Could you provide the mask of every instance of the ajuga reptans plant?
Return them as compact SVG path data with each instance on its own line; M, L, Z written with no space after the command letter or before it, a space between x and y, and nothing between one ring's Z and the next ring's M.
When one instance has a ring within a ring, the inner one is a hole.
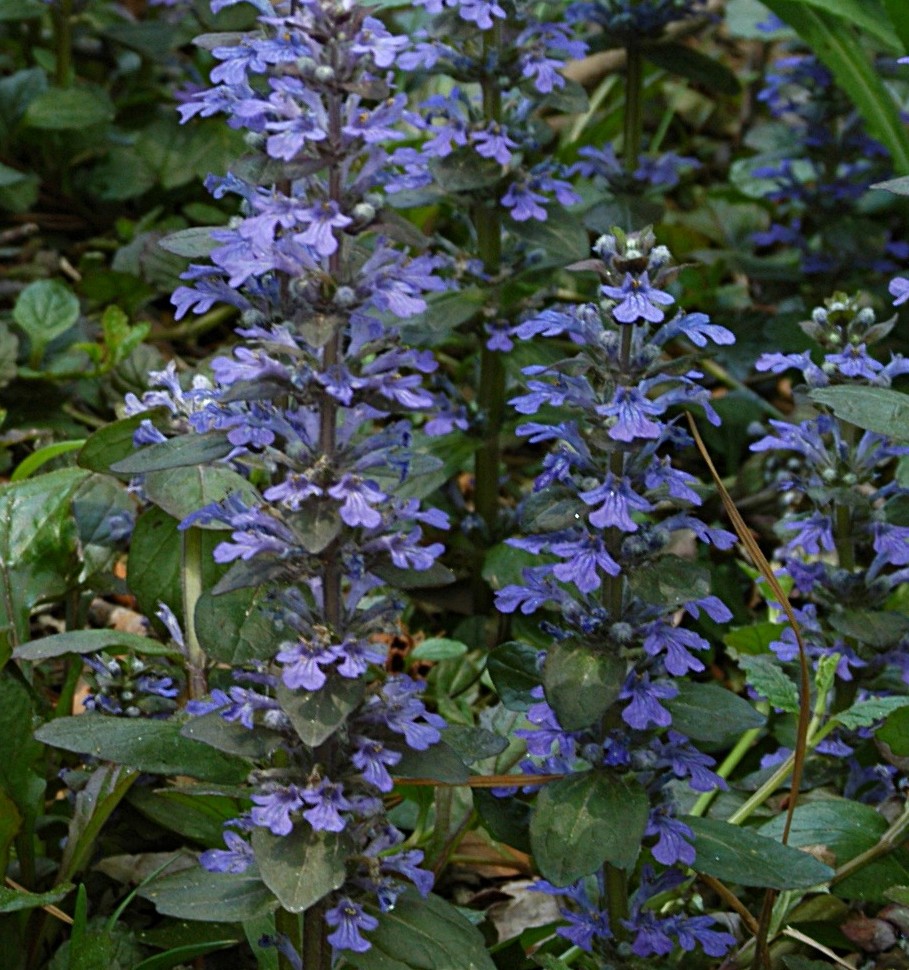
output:
M577 352L553 365L525 368L528 390L510 401L519 413L532 418L517 429L532 442L552 442L524 512L527 535L509 542L542 557L540 564L525 568L523 584L506 586L497 593L497 607L506 613L547 611L541 627L549 638L536 703L528 712L526 773L567 775L540 789L531 828L537 860L548 881L543 888L562 897L567 924L558 933L604 959L630 953L643 958L698 946L716 956L733 941L705 915L687 915L681 906L660 917L645 905L648 898L685 881L673 867L694 861L691 830L676 816L676 792L679 782L701 793L724 785L707 757L674 727L669 704L678 692L677 681L703 671L707 641L694 630L677 623L677 612L725 621L730 611L711 591L704 568L673 553L673 541L686 533L724 550L734 543L734 535L703 523L695 513L702 500L694 476L673 464L672 453L692 444L676 409L694 406L719 423L690 360L673 364L662 351L678 337L698 346L732 343L732 334L700 313L666 315L675 298L664 288L671 271L669 252L647 231L626 237L621 232L599 238L594 250L599 258L574 267L599 273L601 303L548 309L523 322L518 335L568 338ZM561 859L546 851L547 830L589 798L603 798L617 837ZM576 678L584 669L591 691L579 691Z

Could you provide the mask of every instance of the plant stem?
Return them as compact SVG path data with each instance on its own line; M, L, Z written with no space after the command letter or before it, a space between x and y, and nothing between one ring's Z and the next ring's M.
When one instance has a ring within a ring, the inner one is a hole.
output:
M838 883L867 865L899 848L909 835L909 804L907 802L902 813L881 836L876 844L839 867L830 881L831 886Z
M299 915L288 911L280 907L275 913L275 925L276 931L289 940L295 952L302 954L304 939L302 921ZM295 970L292 960L278 948L278 970Z
M60 0L52 6L52 12L55 58L55 82L57 87L66 88L70 86L70 78L72 67L72 0Z
M483 519L490 542L495 534L499 507L500 439L505 410L505 367L501 352L489 350L486 346L481 318L479 332L482 343L477 403L483 419L483 440L475 455L475 504L478 515ZM501 271L501 211L495 200L485 201L476 204L473 213L479 256L483 263L485 272L495 279ZM497 77L489 73L481 81L484 116L489 122L502 123L502 99ZM497 21L493 28L483 35L484 53L488 55L501 45L501 23Z
M764 731L763 727L749 729L743 733L733 748L715 772L722 778L727 779ZM719 789L714 789L700 795L688 813L693 816L698 817L703 816L719 792Z
M633 45L626 48L626 85L624 109L624 132L623 155L626 172L631 173L636 169L640 153L643 133L643 118L644 59L640 49Z
M331 947L327 941L327 927L324 920L324 903L318 903L305 911L303 918L303 936L302 953L304 970L331 970Z
M793 770L795 753L791 753L787 758L777 769L769 779L744 803L726 820L731 824L741 824L768 798L780 787ZM809 726L806 744L806 753L814 749L834 728L837 722L832 720L819 729L819 719L816 715Z
M628 897L627 876L624 870L607 862L604 866L604 880L605 884L609 917L609 925L615 939L620 942L628 935L621 921L628 919Z
M194 617L197 604L203 592L202 572L203 564L202 541L202 529L190 528L183 532L182 559L183 624L186 649L188 684L188 695L191 700L199 699L207 693L206 656L196 634Z

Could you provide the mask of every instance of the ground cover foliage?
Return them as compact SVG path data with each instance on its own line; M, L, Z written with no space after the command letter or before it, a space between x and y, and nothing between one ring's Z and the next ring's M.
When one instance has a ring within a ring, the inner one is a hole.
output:
M909 28L899 0L585 0L531 5L504 0L167 2L1 0L0 101L0 417L0 954L8 970L199 967L274 970L552 970L909 967L909 416L905 316L909 295Z

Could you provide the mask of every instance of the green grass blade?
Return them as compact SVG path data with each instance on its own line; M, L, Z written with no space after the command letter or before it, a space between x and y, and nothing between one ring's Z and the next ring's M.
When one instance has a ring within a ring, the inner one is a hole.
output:
M909 137L895 101L878 76L874 67L862 46L851 22L826 12L800 0L763 0L766 6L793 27L821 61L831 70L837 82L849 96L865 120L869 133L883 144L890 153L897 173L909 173Z

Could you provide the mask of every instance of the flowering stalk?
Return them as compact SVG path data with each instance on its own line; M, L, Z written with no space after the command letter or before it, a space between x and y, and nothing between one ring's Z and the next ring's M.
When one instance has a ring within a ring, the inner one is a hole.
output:
M409 42L348 0L302 0L290 4L261 2L257 31L213 42L215 88L195 94L181 108L184 118L223 111L232 126L246 129L256 154L226 178L208 180L213 193L240 196L243 215L215 233L210 264L192 265L174 296L179 316L227 302L241 312L240 344L211 363L213 381L198 378L184 391L172 367L154 377L163 389L129 401L131 411L162 405L174 415L176 431L225 441L220 479L233 483L227 497L193 512L180 525L189 535L198 527L224 528L228 536L215 548L214 559L227 568L214 593L258 589L276 644L232 669L233 682L214 682L209 699L191 701L189 713L246 729L262 743L251 777L250 808L225 829L225 848L204 852L201 864L214 872L258 872L285 909L276 942L284 965L327 970L336 952L369 950L369 934L410 884L425 897L433 876L419 867L422 851L399 848L404 836L386 819L383 801L409 751L425 752L439 741L443 720L426 709L413 679L384 674L382 640L399 630L402 600L387 584L406 586L411 573L431 570L443 546L423 542L423 527L446 529L446 516L395 494L412 470L411 425L395 412L431 411L437 403L421 382L437 366L429 354L404 348L393 322L425 311L425 293L444 289L444 259L410 252L394 242L397 222L384 208L381 184L390 163L383 145L403 137L407 105L387 74ZM139 444L160 443L165 435L146 420L138 433ZM307 887L285 876L303 866L311 873ZM298 913L303 913L302 954L299 950ZM207 642L205 649L218 660L218 642Z
M633 953L641 957L667 954L676 942L687 951L700 944L711 956L724 952L733 938L711 929L709 917L657 916L645 904L653 894L681 885L685 878L671 867L660 876L646 863L635 891L628 888L643 839L654 862L670 867L693 862L692 832L677 816L668 778L685 779L696 792L726 786L711 769L712 761L672 726L671 700L679 692L673 680L705 669L697 654L709 645L699 634L674 623L677 610L722 621L730 616L695 563L684 563L667 551L674 533L684 530L719 548L730 548L735 536L704 524L690 511L701 502L694 477L674 466L668 453L691 444L686 431L667 415L674 405L700 405L713 423L717 421L698 371L674 366L661 355L666 344L682 335L697 346L732 343L732 334L700 314L679 314L667 321L664 309L675 301L663 287L670 274L670 256L649 231L626 237L618 231L597 241L597 257L574 267L599 273L602 303L546 310L519 325L518 337L563 336L578 348L577 354L548 367L526 367L528 391L510 402L522 415L535 415L544 405L557 409L555 418L524 423L516 430L533 442L554 442L525 510L525 522L546 522L546 531L508 542L550 560L524 569L524 584L503 587L496 596L499 610L528 614L555 609L540 625L551 641L542 666L542 685L528 714L531 728L522 732L530 757L522 764L531 786L534 773L565 773L565 780L548 784L538 797L530 830L537 860L548 881L540 887L564 899L567 923L558 933L603 960L616 959L627 936ZM546 855L547 835L578 811L581 819L602 798L603 839L567 860ZM581 669L590 693L577 687ZM669 579L684 570L684 581Z
M894 478L896 460L909 450L884 434L861 430L836 416L826 405L825 388L857 386L888 387L894 378L909 371L909 361L898 355L883 364L868 349L890 333L896 318L881 323L860 298L838 293L817 308L802 327L826 352L818 365L809 352L795 354L765 353L757 362L757 370L778 374L797 368L819 405L820 415L797 422L770 421L770 432L751 446L753 451L767 454L771 462L786 462L777 476L786 511L776 529L783 542L777 553L782 573L790 577L800 601L797 615L813 661L835 663L836 681L833 710L840 710L861 699L880 693L890 671L909 684L909 666L906 659L906 630L892 597L906 579L909 562L909 528L900 523L900 499L909 494ZM852 756L867 748L867 732L830 727L816 750L835 757L848 771L843 783L848 796L876 802L892 791L895 768ZM769 647L784 664L793 660L795 649L792 633L786 629ZM909 290L909 283L897 277L890 286L898 304ZM786 758L784 748L775 757Z

